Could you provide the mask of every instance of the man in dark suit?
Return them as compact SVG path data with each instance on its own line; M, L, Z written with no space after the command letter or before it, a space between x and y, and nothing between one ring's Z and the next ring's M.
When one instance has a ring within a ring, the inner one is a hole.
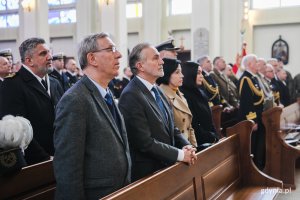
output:
M286 82L287 78L287 74L285 70L283 69L279 69L276 75L277 75L277 84L280 96L280 101L283 105L285 107L289 105L290 105L291 102L289 89L287 84Z
M6 57L0 56L0 88L2 84L2 81L3 83L5 77L6 77L10 74L12 67L10 63Z
M191 164L196 159L195 150L174 125L172 110L167 102L166 98L157 86L155 85L156 79L164 75L163 68L163 61L158 52L154 47L147 43L141 43L134 47L130 55L129 62L132 71L135 76L129 83L120 97L119 104L120 109L124 116L127 131L130 145L131 155L133 161L132 176L133 181L139 179L165 167L169 166L177 161L182 161Z
M79 44L78 55L79 63L85 74L76 84L65 93L58 105L56 111L54 143L55 147L54 165L54 169L56 180L56 199L98 199L121 188L130 182L130 178L131 162L126 131L123 118L112 97L108 84L114 77L118 75L120 54L115 45L106 33L100 33L88 36Z
M254 156L254 161L258 168L263 169L265 160L265 129L262 122L262 116L264 100L264 93L260 86L258 80L257 75L259 68L257 64L257 57L252 54L248 54L243 58L242 62L246 70L241 77L239 81L240 106L239 113L239 120L253 120L255 123L251 137L251 149Z
M70 87L69 84L68 78L64 72L63 73L64 65L64 54L62 53L56 53L58 54L54 54L53 57L52 66L53 64L53 70L49 75L54 78L58 80L61 85L62 89L63 87L64 93Z
M49 81L46 75L51 67L52 56L49 49L45 43L45 40L41 38L29 38L22 43L19 48L21 60L23 65L19 71L15 75L5 79L2 85L0 93L0 118L8 114L22 116L30 121L33 128L33 140L25 151L25 158L28 164L32 164L49 159L54 153L53 139L54 105L51 99L51 94Z

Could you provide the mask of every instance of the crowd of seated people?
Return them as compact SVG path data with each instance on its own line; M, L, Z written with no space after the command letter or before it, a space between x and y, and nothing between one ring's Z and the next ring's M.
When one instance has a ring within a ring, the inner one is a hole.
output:
M78 49L79 68L74 58L68 58L62 53L52 54L44 39L40 38L30 38L22 42L19 48L22 65L14 65L13 56L10 50L0 50L0 118L6 115L22 116L30 121L33 129L33 139L23 154L27 165L33 164L54 158L54 169L57 181L57 198L100 198L132 182L178 162L183 162L192 165L196 158L195 153L219 141L213 121L211 107L217 105L223 105L223 121L234 117L234 123L246 119L253 120L255 124L252 140L252 149L255 164L262 169L264 165L264 129L261 119L261 112L276 105L287 106L300 96L300 74L292 82L289 74L285 69L280 59L273 58L268 60L260 58L253 54L245 55L238 60L233 69L222 56L216 56L212 62L208 55L201 56L196 62L190 61L182 63L177 58L178 47L174 46L172 39L155 46L147 43L142 43L135 46L129 56L129 67L124 67L123 78L119 79L119 60L122 56L109 35L102 33L90 35L83 39ZM241 71L240 77L235 76L236 71Z

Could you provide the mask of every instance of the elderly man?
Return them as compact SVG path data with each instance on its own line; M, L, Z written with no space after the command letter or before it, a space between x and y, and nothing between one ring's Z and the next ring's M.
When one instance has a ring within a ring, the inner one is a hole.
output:
M174 42L174 40L172 39L161 43L162 44L157 45L156 48L160 54L160 57L163 58L170 58L177 59L177 55L178 55L177 51L181 48L178 47L175 47Z
M238 93L237 88L233 82L225 75L226 64L225 60L221 57L217 56L213 61L214 68L212 74L211 72L211 76L216 82L219 87L220 91L220 94L226 101L231 107L238 108L239 106L239 97Z
M106 33L100 33L88 36L81 41L78 50L78 57L80 65L83 70L85 75L71 88L65 93L58 105L56 111L54 143L55 147L54 165L54 169L56 180L56 199L98 199L124 186L130 182L130 178L131 162L126 132L123 118L108 88L108 83L119 74L119 60L121 56L114 43Z
M181 161L192 164L196 158L195 154L195 150L174 125L172 110L169 105L166 98L161 91L155 84L156 80L164 75L163 66L163 61L155 47L147 43L141 43L134 47L129 57L129 64L133 73L135 76L123 91L119 101L119 107L124 116L130 145L133 162L132 175L133 180L139 179L165 167L169 166L177 161Z
M257 64L257 59L256 55L248 54L243 58L242 63L245 67L246 70L241 77L239 81L240 106L239 113L239 120L252 120L255 122L255 126L254 126L251 140L252 152L254 155L254 161L257 166L262 170L264 166L265 156L265 130L261 119L263 110L264 97L264 93L260 86L257 76L259 68Z
M6 57L4 57L0 56L0 88L2 84L2 81L3 83L5 77L6 77L11 73L12 67L10 63Z
M7 114L23 116L29 120L33 128L33 140L25 151L25 158L28 164L32 164L49 159L54 153L53 139L54 105L51 92L53 88L53 84L50 84L49 78L47 74L51 68L52 58L50 51L43 38L29 38L22 43L19 48L21 60L23 64L20 70L15 75L5 79L2 85L0 93L0 118Z

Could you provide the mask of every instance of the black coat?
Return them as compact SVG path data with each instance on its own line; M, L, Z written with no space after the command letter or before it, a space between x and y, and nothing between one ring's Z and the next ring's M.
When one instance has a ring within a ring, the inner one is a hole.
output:
M25 151L25 158L28 164L32 164L49 159L49 155L54 155L53 137L54 105L50 97L39 81L28 71L23 67L12 77L6 78L2 85L0 93L0 117L10 114L16 116L22 116L30 121L33 128L33 140Z
M186 99L193 116L192 121L192 126L195 131L196 138L198 146L205 143L210 143L215 142L218 138L214 125L213 126L212 115L211 110L208 104L208 100L206 96L202 90L201 89L184 87L184 85L181 89L181 90L184 95Z
M281 81L280 80L276 80L277 82L277 84L280 96L280 101L285 107L289 105L290 105L291 101L290 98L290 94L288 86Z
M49 74L49 75L54 78L58 80L61 85L62 88L64 92L70 88L69 81L67 75L64 73L60 74L58 71L54 70Z

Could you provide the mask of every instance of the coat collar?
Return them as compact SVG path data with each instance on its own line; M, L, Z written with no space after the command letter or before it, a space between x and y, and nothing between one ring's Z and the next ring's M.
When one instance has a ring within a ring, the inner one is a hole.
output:
M170 100L172 105L177 109L181 111L190 115L192 115L187 103L184 97L183 93L181 93L178 89L178 94L176 94L176 92L168 86L167 85L161 84L160 87L164 92L164 93Z
M32 74L26 69L24 67L20 67L22 68L17 72L28 85L30 87L31 87L49 99L50 99L50 97L46 90L43 87L39 82L36 77Z

